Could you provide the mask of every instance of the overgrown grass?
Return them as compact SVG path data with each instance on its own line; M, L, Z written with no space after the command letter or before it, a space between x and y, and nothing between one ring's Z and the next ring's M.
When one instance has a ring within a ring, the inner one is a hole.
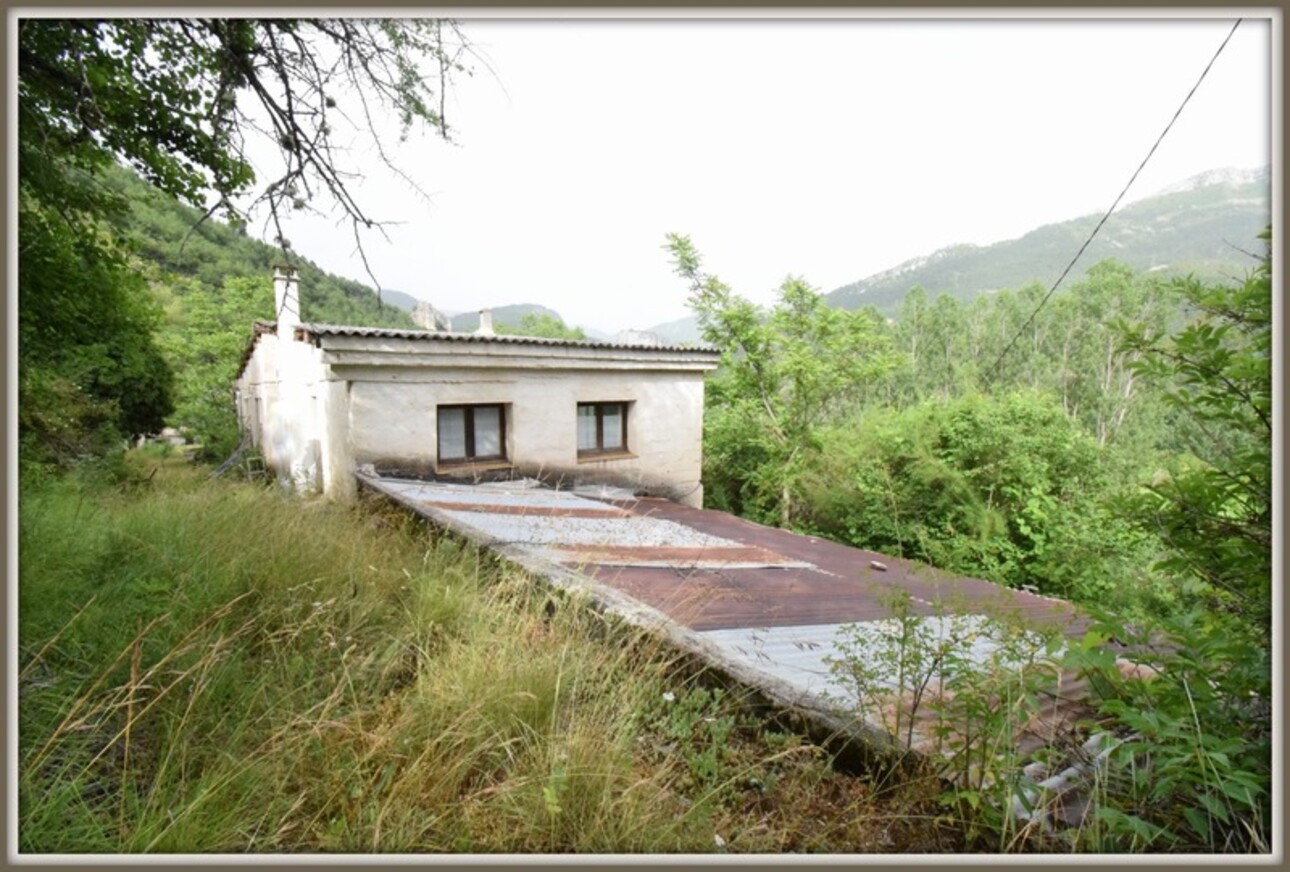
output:
M378 503L349 508L285 497L271 488L208 479L205 472L159 455L135 453L116 482L70 478L25 482L20 511L19 851L26 852L626 852L943 850L954 843L916 790L882 791L871 781L837 773L819 748L762 724L734 695L715 690L653 643L572 602L551 610L548 591L527 576Z

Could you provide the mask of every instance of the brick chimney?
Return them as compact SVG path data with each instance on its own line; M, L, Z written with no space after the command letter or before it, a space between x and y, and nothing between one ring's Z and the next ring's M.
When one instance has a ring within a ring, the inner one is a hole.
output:
M496 335L494 331L492 313L490 309L484 309L479 312L479 325L475 332L475 335L488 336L492 336Z
M297 270L292 266L278 265L274 267L274 284L275 312L277 327L277 335L281 341L291 341L295 327L300 324L300 308Z

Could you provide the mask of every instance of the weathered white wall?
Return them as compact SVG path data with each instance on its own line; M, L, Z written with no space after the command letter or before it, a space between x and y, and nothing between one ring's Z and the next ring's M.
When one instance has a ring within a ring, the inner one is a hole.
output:
M506 459L520 473L559 481L568 486L599 483L644 490L696 506L702 505L701 468L703 377L715 362L692 353L491 342L427 341L325 335L320 346L264 332L238 382L242 419L251 429L267 463L295 487L345 500L355 493L354 470L365 463L391 473L474 474L471 468L437 463L437 407L441 405L499 403L506 408ZM628 404L628 455L578 460L576 410L579 402L624 402Z
M506 405L507 456L511 464L524 473L562 479L568 484L599 483L646 489L692 505L701 505L702 493L700 482L703 396L703 373L521 370L436 369L429 371L394 371L354 378L350 393L350 431L355 463L394 467L403 465L428 471L446 471L437 464L436 406L448 404L500 403ZM577 456L576 411L578 402L629 402L627 443L630 456L580 461Z
M283 341L271 332L260 336L253 353L237 384L242 404L242 416L266 462L282 479L301 492L320 492L342 499L352 496L356 487L346 425L348 420L348 385L332 379L319 350L307 342Z

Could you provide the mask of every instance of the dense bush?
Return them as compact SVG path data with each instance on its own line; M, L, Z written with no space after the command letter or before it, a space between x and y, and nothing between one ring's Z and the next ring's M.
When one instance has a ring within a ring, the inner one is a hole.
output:
M67 213L43 203L24 189L19 210L20 235L18 300L19 430L28 461L43 460L63 465L103 454L123 438L159 430L172 407L173 374L155 339L161 314L142 279L130 267L123 251L102 234L98 221L88 214ZM84 204L85 209L112 207L110 201L94 198Z
M874 550L923 560L941 567L1014 586L1031 585L1046 593L1088 601L1127 600L1137 571L1150 560L1149 539L1115 517L1108 495L1117 491L1100 464L1101 449L1054 402L1032 392L992 396L972 395L949 401L925 401L901 411L873 409L821 429L818 449L810 454L797 485L805 513L802 522L816 532Z

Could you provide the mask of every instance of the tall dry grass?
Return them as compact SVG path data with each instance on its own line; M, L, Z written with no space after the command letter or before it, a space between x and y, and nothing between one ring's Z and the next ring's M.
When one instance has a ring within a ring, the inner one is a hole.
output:
M891 846L888 821L860 782L832 773L819 749L763 728L730 697L697 690L655 642L607 624L595 611L564 601L552 613L546 591L535 580L386 506L345 507L297 499L247 483L214 481L176 461L143 455L122 487L62 479L23 490L20 517L19 851L25 852L661 852L729 850L866 850ZM802 789L838 799L825 807L800 800ZM677 694L696 694L695 706L669 708Z

